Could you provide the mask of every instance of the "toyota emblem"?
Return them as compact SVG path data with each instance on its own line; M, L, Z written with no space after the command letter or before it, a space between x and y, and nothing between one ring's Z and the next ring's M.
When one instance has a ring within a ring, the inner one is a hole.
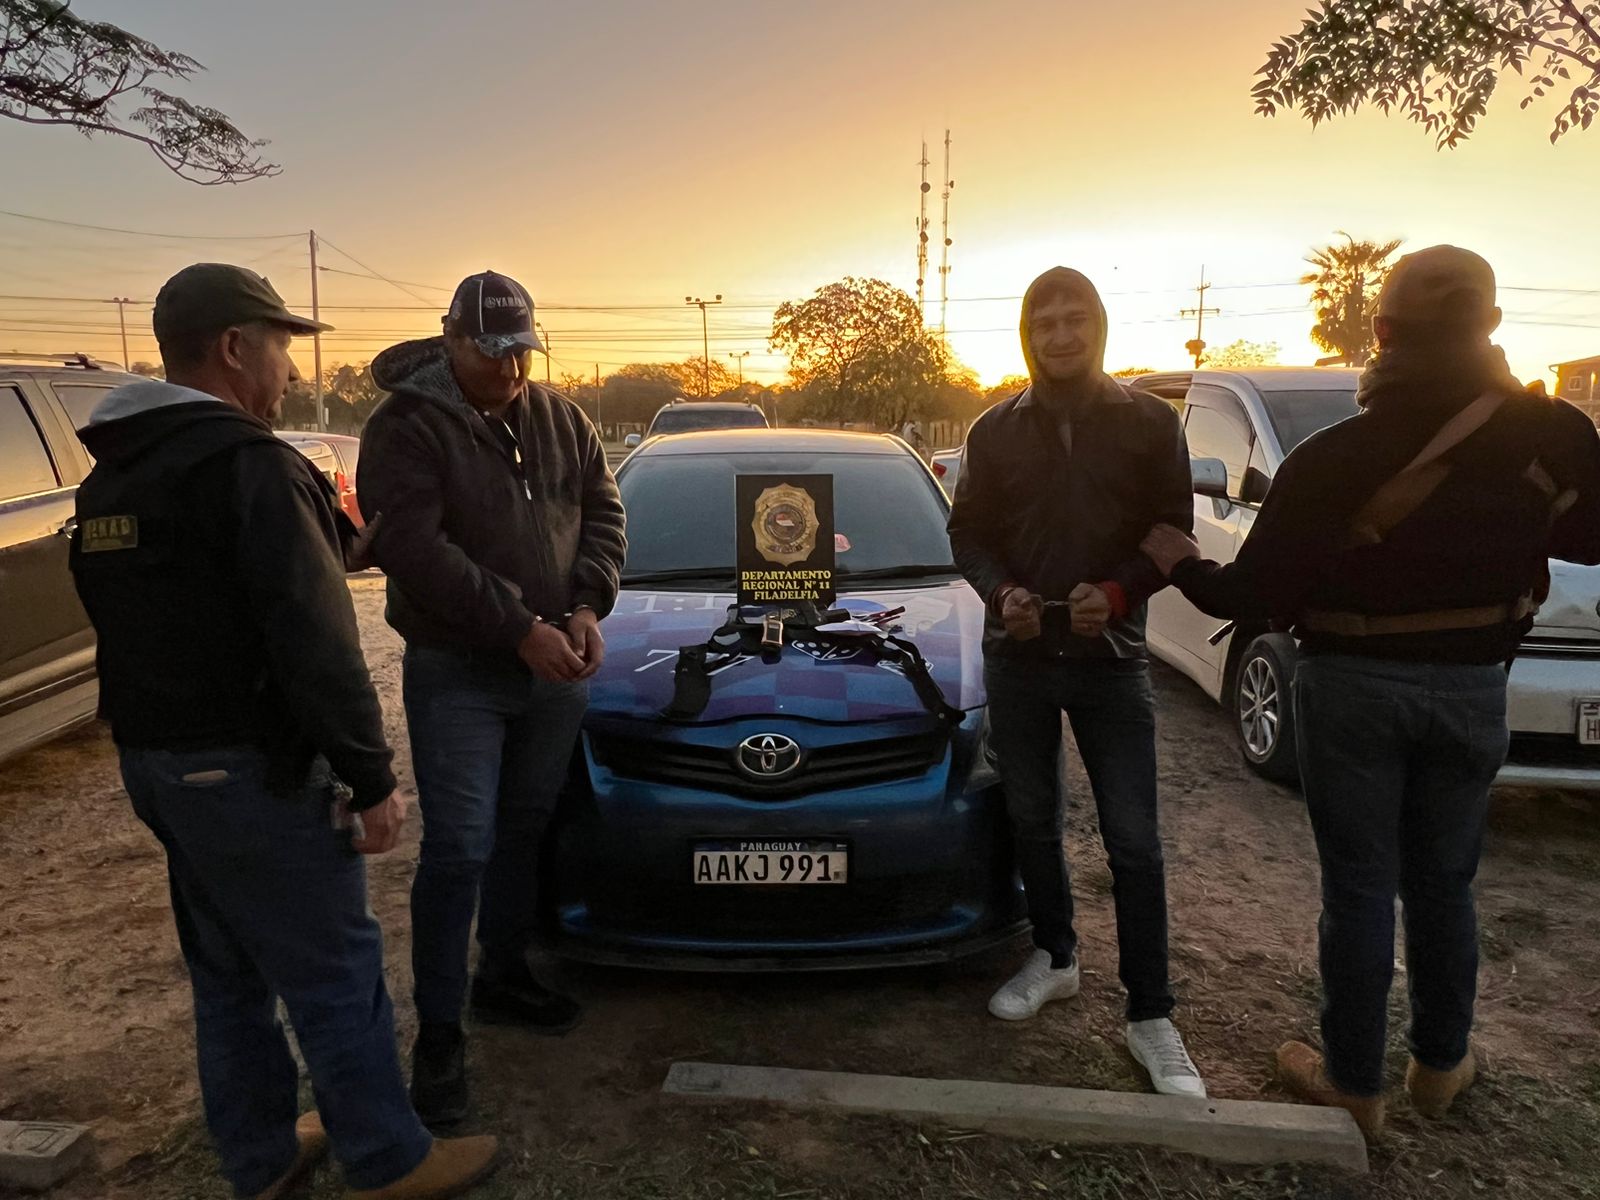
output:
M801 761L801 749L793 739L780 734L763 733L747 738L739 744L736 755L737 764L741 771L753 779L766 782L782 779L797 770Z

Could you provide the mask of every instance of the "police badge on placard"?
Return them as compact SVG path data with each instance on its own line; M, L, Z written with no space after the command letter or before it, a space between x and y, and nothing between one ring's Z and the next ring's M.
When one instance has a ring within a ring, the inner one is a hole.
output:
M831 475L739 475L736 487L736 538L740 604L778 604L788 602L832 603L834 596L835 545L833 483Z

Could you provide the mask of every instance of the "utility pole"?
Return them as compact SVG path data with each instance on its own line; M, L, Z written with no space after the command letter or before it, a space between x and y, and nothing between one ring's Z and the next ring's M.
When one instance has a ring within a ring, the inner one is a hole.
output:
M697 297L685 296L685 306L697 306L702 313L703 335L703 365L704 371L703 396L709 399L709 349L707 307L721 304L723 300L722 294L718 293L713 300L708 301Z
M595 364L595 422L603 441L604 433L601 418L601 397L602 393L599 364Z
M1193 357L1196 370L1201 367L1206 346L1203 336L1203 320L1205 315L1216 315L1220 313L1219 308L1205 306L1205 295L1212 285L1206 282L1204 265L1202 266L1200 282L1197 288L1198 304L1196 308L1181 310L1179 315L1183 318L1194 316L1197 320L1196 337L1186 344L1186 349Z
M121 336L122 355L124 370L130 370L130 366L125 323L124 306L133 302L130 298L122 297L113 298L111 302L118 306L119 324Z
M323 403L320 330L313 334L315 426L318 431L323 431L325 426ZM317 239L313 229L309 234L312 307L312 321L320 321L318 273L317 260Z
M738 376L739 384L742 388L743 380L743 360L749 356L751 352L747 350L737 353L729 352L729 358L735 360L738 365Z
M949 233L949 217L951 193L955 185L951 175L950 153L951 145L951 133L947 128L944 143L944 164L942 197L943 207L942 229L943 241L940 268L940 333L942 341L946 338L948 298L949 256L952 243Z
M551 385L551 343L548 333L540 323L535 322L534 326L543 344L547 367L547 385Z
M1358 350L1345 350L1344 356L1345 366L1364 366L1366 358L1365 351L1369 335L1366 331L1364 292L1365 288L1365 278L1364 271L1357 271L1351 292L1347 297L1347 325L1350 330L1363 330L1363 344Z
M918 237L916 286L919 317L925 317L925 284L928 265L928 228L927 203L931 186L927 177L929 162L925 138L921 144L921 155L920 160L921 176L917 230Z

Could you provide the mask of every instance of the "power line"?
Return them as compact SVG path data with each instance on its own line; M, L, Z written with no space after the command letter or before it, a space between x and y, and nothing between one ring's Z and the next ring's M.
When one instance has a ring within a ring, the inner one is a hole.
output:
M336 274L350 277L371 279L393 284L404 283L408 286L453 293L454 289L409 281L398 281L390 280L382 276L365 272L348 271L321 265L319 269L324 273ZM337 249L324 237L319 240L332 248Z
M251 241L282 240L302 237L303 233L268 235L204 235L160 233L80 223L4 210L0 210L0 216L58 226L102 232L167 240L198 241Z
M357 258L336 245L324 237L319 237L319 241L363 269L371 273L373 277L389 284L409 296L424 304L430 303L424 298L412 291L406 286L378 272Z

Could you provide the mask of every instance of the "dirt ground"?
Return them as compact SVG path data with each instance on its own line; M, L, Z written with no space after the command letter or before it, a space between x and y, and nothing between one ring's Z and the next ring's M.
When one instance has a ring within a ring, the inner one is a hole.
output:
M1356 1180L1309 1171L1229 1168L1148 1153L1083 1151L886 1121L796 1116L751 1105L696 1105L658 1095L670 1063L691 1060L1142 1090L1148 1082L1123 1051L1108 874L1094 836L1092 806L1074 807L1071 834L1086 981L1083 997L1017 1027L989 1019L985 999L1016 961L1015 949L948 969L784 977L691 976L570 968L565 979L588 1007L585 1025L561 1041L487 1028L471 1044L481 1126L506 1138L511 1155L485 1197L919 1198L1066 1195L1081 1197L1600 1197L1600 809L1586 797L1511 792L1497 796L1479 888L1484 950L1478 1035L1486 1077L1447 1122L1423 1123L1399 1100L1369 1178ZM0 767L0 1117L73 1120L94 1126L97 1163L57 1193L72 1200L225 1196L199 1117L187 985L170 918L161 853L122 797L109 737L95 728ZM1300 799L1244 770L1219 711L1184 679L1157 667L1161 766L1180 1023L1214 1097L1282 1099L1268 1060L1281 1039L1314 1034L1319 987L1315 969L1316 866ZM419 829L413 821L403 850L371 864L372 903L387 930L390 978L407 1046L411 1031L406 896ZM399 697L399 643L381 621L381 583L360 579L352 588L403 773L408 767ZM1403 1023L1394 1021L1390 1072L1397 1085L1404 1062ZM320 1173L313 1195L339 1195L336 1170ZM1068 780L1084 794L1075 761Z

